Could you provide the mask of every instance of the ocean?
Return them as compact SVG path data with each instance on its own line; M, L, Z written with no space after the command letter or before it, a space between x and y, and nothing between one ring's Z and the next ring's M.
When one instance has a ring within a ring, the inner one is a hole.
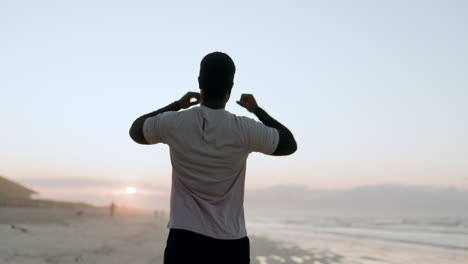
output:
M248 230L259 231L266 234L280 233L295 236L313 237L314 234L324 234L391 242L422 245L433 247L457 250L468 251L468 217L425 217L421 216L413 217L357 217L345 216L341 217L331 216L324 217L312 216L293 217L289 216L282 217L280 216L271 217L259 216L247 217L247 226Z

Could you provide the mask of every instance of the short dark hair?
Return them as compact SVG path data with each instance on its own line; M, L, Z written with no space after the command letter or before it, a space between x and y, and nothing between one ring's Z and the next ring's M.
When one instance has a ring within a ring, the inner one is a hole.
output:
M227 54L220 52L214 52L205 56L202 60L200 64L199 83L200 87L203 91L204 97L211 98L222 98L231 91L233 85L233 81L236 69L233 61Z

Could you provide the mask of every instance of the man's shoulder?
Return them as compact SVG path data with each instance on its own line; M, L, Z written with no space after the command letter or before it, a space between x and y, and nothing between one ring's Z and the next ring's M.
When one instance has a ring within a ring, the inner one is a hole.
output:
M236 114L226 111L226 113L232 121L242 127L251 126L259 122L254 119L246 116L244 116L236 115Z
M198 110L196 106L191 108L185 109L177 111L171 111L165 112L162 114L166 115L163 117L173 123L185 122L190 120L194 120L198 114Z
M228 111L226 111L226 114L230 116L233 119L237 121L247 123L251 122L255 122L257 121L252 118L245 116L237 115Z
M175 113L171 116L176 117L186 117L196 115L199 110L198 107L190 107L192 108L185 109L178 111L172 113Z
M225 110L217 114L221 114L225 117L222 117L232 122L245 126L257 123L259 122L254 119L246 116L240 116L228 111L229 110ZM192 118L203 112L201 108L198 106L194 107L193 107L176 112L166 112L163 114L167 114L169 118L179 119Z
M163 120L161 119L168 120L174 120L179 114L179 112L175 111L167 111L162 113L161 113L155 116L158 120Z

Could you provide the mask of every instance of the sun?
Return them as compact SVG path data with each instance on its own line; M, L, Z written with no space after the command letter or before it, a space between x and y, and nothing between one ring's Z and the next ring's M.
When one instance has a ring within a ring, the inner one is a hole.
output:
M137 190L135 187L131 186L127 186L125 189L125 193L128 194L136 194Z

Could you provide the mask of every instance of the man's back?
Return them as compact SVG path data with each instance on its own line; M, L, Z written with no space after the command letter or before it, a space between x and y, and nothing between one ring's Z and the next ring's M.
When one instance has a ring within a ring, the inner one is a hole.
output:
M255 151L271 154L276 149L279 138L277 130L266 126L249 118L236 116L223 109L213 109L203 106L199 106L180 112L167 112L146 120L143 130L145 138L152 143L164 143L169 145L173 170L172 175L171 207L168 227L188 230L218 239L237 239L246 236L243 207L244 187L246 167L246 160L250 152Z
M169 145L173 170L172 177L171 204L168 239L164 255L164 264L199 263L228 263L245 264L250 262L249 241L245 226L243 203L246 166L246 160L250 152L260 152L277 156L289 155L295 152L297 148L296 142L290 130L274 119L258 106L254 96L250 94L242 94L238 104L257 117L261 123L245 117L238 117L224 110L230 98L236 69L234 62L226 53L214 52L205 56L200 63L200 73L198 77L200 92L188 92L181 99L155 111L141 116L134 121L128 133L136 143L147 145L161 143ZM201 106L178 112L179 110L189 108L198 104Z

